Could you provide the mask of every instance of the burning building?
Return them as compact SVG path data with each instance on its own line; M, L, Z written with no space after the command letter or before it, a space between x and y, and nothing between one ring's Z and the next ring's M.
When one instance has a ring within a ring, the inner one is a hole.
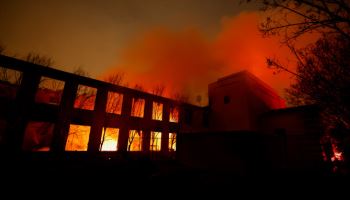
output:
M39 151L63 154L77 153L102 156L106 155L110 158L118 158L123 155L156 159L175 159L188 166L196 167L228 169L243 173L252 168L281 169L285 168L312 169L318 166L321 159L319 140L321 130L317 108L313 106L308 106L293 108L285 108L285 102L269 86L247 71L243 71L221 78L209 85L209 106L201 107L131 89L41 66L1 55L0 62L2 73L13 73L12 79L1 80L0 109L0 144L2 152L30 152L34 154Z

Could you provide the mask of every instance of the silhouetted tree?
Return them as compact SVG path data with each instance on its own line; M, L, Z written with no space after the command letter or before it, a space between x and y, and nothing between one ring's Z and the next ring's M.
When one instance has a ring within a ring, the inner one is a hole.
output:
M346 0L243 0L246 2L258 2L262 4L261 8L267 15L264 20L260 25L260 31L266 36L282 34L284 43L298 38L306 33L315 32L324 33L328 35L339 34L348 40L350 40L350 1Z
M306 104L316 104L320 106L322 110L323 121L327 129L335 141L342 152L348 152L349 144L342 143L350 136L350 59L349 55L350 49L350 41L340 34L338 37L330 36L326 36L319 40L315 44L296 52L299 60L297 64L296 81L287 91L287 99L290 103L295 105ZM349 155L344 154L344 160L350 160Z
M165 85L159 84L157 85L156 85L153 87L151 92L153 92L151 93L158 96L162 96L164 93L166 89Z
M295 105L310 104L317 103L322 109L322 114L326 129L326 138L336 139L343 152L350 152L345 148L348 148L343 141L348 141L349 136L350 120L349 94L350 84L350 63L349 59L350 41L350 1L346 0L265 0L261 1L257 0L253 2L262 2L262 10L268 15L260 25L260 31L265 36L279 35L282 36L282 43L287 45L297 60L297 67L295 72L290 70L287 66L282 64L276 58L267 58L267 65L278 72L284 71L294 75L297 81L287 90L287 99L290 104ZM294 43L301 35L317 32L319 38L317 42L301 49L296 49ZM350 156L344 155L346 160L350 160ZM253 0L245 0L245 2L250 2Z
M115 85L120 85L118 86L124 85L124 77L125 77L124 73L118 72L116 72L108 76L104 79L104 81Z
M47 56L38 54L38 53L31 52L26 55L25 60L32 63L41 65L47 67L51 67L53 64L54 63L52 58L48 57Z
M135 84L134 87L135 90L141 91L145 91L145 88L140 84Z
M79 66L73 70L73 74L74 74L86 77L90 77L89 73L87 71L86 72L82 66Z
M350 42L342 37L329 37L318 40L316 44L312 45L297 52L297 56L299 57L299 61L297 64L296 81L288 90L287 88L289 102L296 105L305 104L313 104L315 103L321 106L328 115L327 119L336 122L340 122L347 127L350 127L350 59L349 55L350 49Z
M346 0L277 0L243 0L240 2L258 2L266 16L263 21L259 25L259 31L265 36L271 36L278 35L282 38L281 42L287 46L295 56L299 63L298 49L296 49L294 43L299 37L309 33L317 33L324 38L321 38L324 40L328 38L338 37L342 37L342 40L346 40L350 41L350 1ZM267 65L278 72L285 71L298 77L298 74L288 68L288 66L281 64L277 58L267 58Z
M338 115L337 119L349 127L349 121L344 119L345 115L340 113L348 112L336 105L344 105L345 101L344 96L346 92L343 87L349 82L346 77L349 70L348 54L350 42L350 1L344 0L257 0L253 2L262 2L262 9L268 15L260 25L260 30L265 36L269 36L277 34L282 34L283 41L290 49L297 59L297 71L293 72L275 59L267 58L267 65L280 71L286 71L294 75L297 81L288 91L288 96L289 102L295 105L317 103L321 105L325 104L324 99L334 99L322 107L332 110L326 112ZM317 32L321 33L321 38L314 44L302 49L296 49L291 40L294 40L303 35L311 32ZM247 3L253 0L246 0ZM337 77L343 77L338 79Z

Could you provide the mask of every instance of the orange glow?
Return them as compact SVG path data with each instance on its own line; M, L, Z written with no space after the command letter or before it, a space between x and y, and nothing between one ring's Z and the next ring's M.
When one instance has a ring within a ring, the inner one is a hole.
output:
M177 107L172 107L171 109L170 107L169 120L171 122L173 122L178 123L179 121L179 108Z
M132 130L129 131L128 145L127 150L130 151L141 151L142 149L142 143L143 135L142 131Z
M132 103L131 116L136 117L138 117L143 118L144 114L144 112L145 100L140 98L133 98L132 101Z
M176 151L176 133L169 133L169 146L168 144L169 151Z
M162 133L160 132L156 132L152 131L151 133L150 148L151 151L160 151L161 149L161 137Z
M121 70L127 72L130 83L139 83L142 79L142 85L149 90L154 86L160 83L171 89L167 91L166 97L172 97L173 93L179 92L185 94L190 94L190 101L194 104L197 94L203 97L201 104L204 105L207 103L206 94L208 84L217 80L217 78L243 70L247 70L268 84L277 91L279 95L284 94L284 88L288 87L293 80L290 74L284 73L275 76L273 71L266 66L266 57L276 57L292 71L295 71L295 57L286 46L281 45L279 36L264 39L258 29L260 18L258 12L244 12L234 17L226 17L222 19L220 32L209 40L200 31L193 28L175 32L164 28L156 28L139 35L131 41L128 44L122 51L119 61L111 71L107 71L105 75ZM313 36L302 38L296 43L298 47L302 47L313 41L318 37Z
M117 128L103 128L103 131L101 137L101 151L117 151L118 139L119 133L119 129Z
M79 85L78 88L75 101L74 104L74 108L76 108L88 110L94 110L95 101L97 92L97 90L98 89L83 85Z
M161 28L152 30L130 42L121 54L120 63L116 65L115 69L121 70L127 72L130 83L139 83L142 79L142 86L150 91L152 90L151 88L158 84L164 85L171 90L166 90L164 95L171 98L174 93L178 92L183 93L191 92L186 89L190 86L194 89L204 89L200 92L204 93L208 83L208 79L215 80L216 76L214 71L220 66L214 63L212 57L210 43L196 30L190 29L178 32L174 32ZM105 72L106 75L114 72Z
M157 120L161 121L162 119L163 109L163 105L162 103L154 102L153 101L152 117L153 120Z
M65 148L66 151L87 151L89 138L90 130L90 126L76 125L71 124L70 126L68 135Z
M114 114L116 114L120 115L121 113L122 108L123 94L118 93L114 92L108 92L108 98L106 108L106 112Z

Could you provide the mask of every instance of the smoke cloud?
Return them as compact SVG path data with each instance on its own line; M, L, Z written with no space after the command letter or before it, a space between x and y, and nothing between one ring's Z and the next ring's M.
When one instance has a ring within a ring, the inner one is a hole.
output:
M207 94L207 87L209 83L213 82L219 78L242 70L247 70L254 74L272 87L283 97L283 88L288 87L292 80L291 75L284 73L274 75L273 70L267 68L266 63L266 57L277 57L285 63L290 62L291 71L293 68L293 58L287 48L280 45L279 38L263 38L261 34L258 30L259 17L255 12L241 13L241 14L231 18L227 17L222 19L222 29L214 38L208 39L202 35L200 31L193 28L189 28L180 32L176 32L163 28L156 28L140 35L132 41L125 47L117 64L110 70L106 72L103 76L107 76L113 72L124 71L130 86L137 84L141 84L150 91L156 85L162 84L166 86L166 96L171 97L173 93L178 92L190 95L192 102L195 102L196 96L201 95L203 100L201 103L205 105Z

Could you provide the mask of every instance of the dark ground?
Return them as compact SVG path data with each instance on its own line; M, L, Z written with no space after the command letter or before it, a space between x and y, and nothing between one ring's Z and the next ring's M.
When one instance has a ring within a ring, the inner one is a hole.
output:
M217 189L230 188L223 191L226 193L241 193L247 189L251 191L246 195L255 195L254 191L261 190L268 193L276 191L282 191L293 194L304 191L313 193L334 192L345 191L341 189L350 185L350 177L345 175L326 173L299 171L280 171L280 172L264 169L243 175L237 174L233 172L208 169L196 169L185 166L175 160L160 160L156 161L148 159L123 159L97 158L93 159L66 157L52 157L52 155L43 160L43 156L34 157L22 156L15 158L3 157L3 162L1 162L1 170L2 174L1 183L9 188L21 188L25 189L32 188L39 193L43 190L53 190L57 193L69 191L77 192L75 188L83 188L81 192L85 193L100 191L124 191L133 190L137 193L140 189L150 191L155 190L169 191L170 194L174 193L191 192L203 194L207 192L212 192Z

